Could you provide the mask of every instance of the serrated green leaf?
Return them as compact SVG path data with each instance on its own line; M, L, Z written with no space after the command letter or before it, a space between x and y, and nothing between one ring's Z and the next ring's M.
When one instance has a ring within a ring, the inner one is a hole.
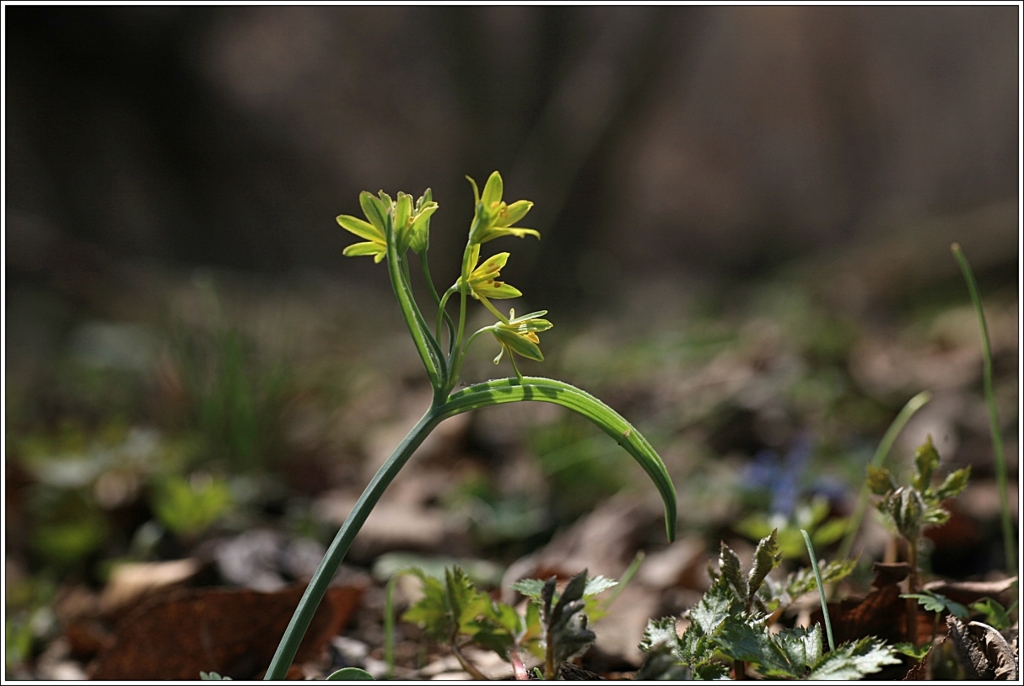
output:
M783 585L786 594L792 600L815 589L817 584L811 568L803 568L790 574ZM819 567L823 583L833 583L850 575L856 567L857 560L841 560L827 563Z
M739 610L741 606L724 575L718 578L695 606L688 611L687 616L706 635L711 635L735 610Z
M796 627L782 631L773 636L773 640L778 646L792 667L794 672L802 673L806 671L822 657L822 639L821 626L816 624L809 628Z
M679 638L677 632L677 620L673 617L665 617L655 620L649 620L644 632L643 637L639 645L639 649L643 652L647 652L660 645L667 645L672 646L673 650L677 649L679 642Z
M513 589L528 598L532 600L540 602L542 590L544 586L544 582L539 579L523 579L512 584Z
M761 672L767 676L784 676L801 677L804 670L791 664L785 654L773 640L770 632L761 622L745 620L738 616L730 616L724 621L713 637L722 653L734 660L740 660L756 664Z
M950 473L943 482L933 493L934 497L941 501L947 499L955 497L961 494L966 487L968 483L970 475L970 466Z
M966 618L969 614L967 607L940 594L935 592L925 590L921 593L903 594L900 597L904 598L915 599L926 611L938 613L946 611L955 616L962 619Z
M583 593L583 597L588 597L596 595L617 585L619 582L613 579L607 578L601 575L597 575L599 576L587 579Z
M753 563L747 579L747 594L745 601L749 607L750 600L757 593L768 574L781 562L782 554L777 542L777 530L773 530L770 535L764 538L759 542L754 554Z
M897 488L892 478L888 469L869 465L867 469L868 472L866 484L872 493L879 496L883 496Z
M748 595L748 590L747 581L742 574L740 561L736 553L723 541L721 543L719 564L722 576L729 584L734 591L736 598L742 602L746 602Z
M899 663L900 659L895 657L893 648L876 639L865 638L858 641L840 644L835 650L824 655L813 667L807 679L814 680L847 680L858 679L866 675L878 672L886 665Z
M932 442L931 436L928 435L924 443L916 449L914 457L915 473L911 483L918 491L925 491L929 485L933 474L939 463L939 456Z
M427 637L436 640L447 640L452 634L455 628L448 611L447 607L444 582L429 576L417 569L411 569L411 573L419 577L423 585L422 590L424 594L422 598L411 606L403 615L403 620L420 625Z

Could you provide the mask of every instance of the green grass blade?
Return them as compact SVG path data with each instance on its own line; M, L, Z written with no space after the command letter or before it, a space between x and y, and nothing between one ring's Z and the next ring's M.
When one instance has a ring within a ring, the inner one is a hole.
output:
M825 625L828 643L830 651L835 651L835 647L832 629L825 591L822 579L816 557L810 537L806 530L800 529L801 533L804 539L806 545L819 594L823 613L823 621Z
M873 467L879 468L887 457L897 437L915 413L931 399L931 394L927 391L922 391L909 400L893 421L883 436L870 462ZM854 514L849 522L846 535L840 547L838 555L839 559L843 559L849 556L856 535L860 528L867 509L869 494L869 490L866 483L861 490L856 509Z
M1012 520L1008 500L1007 470L993 387L992 356L985 315L972 270L959 245L955 242L950 248L964 276L973 305L979 320L982 341L984 390L990 421L990 430L992 438L1001 511L1005 553L1008 573L1011 577L1017 574L1017 554Z
M437 409L446 417L481 407L528 400L558 404L582 415L610 436L636 460L653 481L664 502L666 530L669 541L674 540L677 512L676 492L664 464L649 442L623 417L595 397L569 384L555 380L535 377L523 377L522 383L515 379L502 379L476 384L451 395L447 402Z

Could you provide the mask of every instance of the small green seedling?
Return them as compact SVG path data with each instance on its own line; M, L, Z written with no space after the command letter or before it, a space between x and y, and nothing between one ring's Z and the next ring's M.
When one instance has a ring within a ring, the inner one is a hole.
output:
M588 578L585 570L571 579L560 595L556 591L556 580L523 579L512 587L530 600L522 612L510 605L494 600L476 588L465 573L457 567L446 569L443 581L415 569L408 570L423 582L424 596L405 613L402 619L420 625L427 638L449 646L465 671L478 681L487 679L462 651L468 644L494 651L512 665L516 680L529 679L524 659L528 654L543 660L542 678L555 679L563 664L580 655L594 642L595 635L589 628L588 610L599 610L597 595L619 583L601 576Z
M768 626L774 614L797 595L811 590L818 582L813 571L793 574L780 584L771 583L767 576L782 560L774 532L757 544L751 569L743 575L738 555L722 543L718 573L711 570L712 584L699 603L685 614L690 624L680 637L676 631L676 620L670 617L649 622L640 649L648 655L637 676L637 680L694 678L699 679L722 679L730 677L730 665L722 659L730 660L734 679L748 678L748 668L767 678L827 680L856 679L879 671L884 665L899 663L892 648L875 639L868 638L839 645L824 653L821 626L786 628L774 633ZM852 571L852 564L824 565L819 570L822 583L840 578Z
M545 309L518 316L512 308L506 315L491 302L521 296L522 292L498 279L510 253L497 253L481 260L481 251L485 243L504 237L540 236L536 230L514 226L532 209L531 201L503 202L503 178L494 171L481 191L471 178L475 208L458 278L439 298L427 261L430 221L438 207L429 189L418 199L400 191L395 199L384 193L361 192L359 200L365 219L343 214L336 219L341 227L364 240L345 249L346 256L372 256L375 262L386 262L394 293L434 393L425 414L402 441L367 486L335 538L309 584L269 666L266 680L283 679L330 581L356 535L385 490L424 439L442 420L468 411L494 405L531 400L562 405L594 423L634 457L656 485L664 502L667 537L673 540L676 520L676 493L664 464L647 440L623 417L593 396L569 384L546 378L524 376L518 368L517 357L542 362L539 334L552 328ZM478 383L456 391L467 349L479 337L490 333L499 347L496 363L507 357L516 376ZM410 277L410 252L418 258L436 315L427 319L415 298ZM467 304L476 300L498 320L467 335ZM457 321L447 312L447 303L454 298L458 303Z
M939 463L939 456L929 435L925 442L916 451L914 457L914 473L907 486L898 486L888 469L869 466L867 484L872 493L882 498L875 505L907 543L909 569L908 592L914 594L920 593L919 570L919 551L921 534L925 529L943 524L949 519L950 513L941 505L944 500L958 496L967 485L970 473L970 466L949 474L938 487L933 487L931 482ZM907 616L907 631L909 640L917 645L917 599L912 597L908 599Z

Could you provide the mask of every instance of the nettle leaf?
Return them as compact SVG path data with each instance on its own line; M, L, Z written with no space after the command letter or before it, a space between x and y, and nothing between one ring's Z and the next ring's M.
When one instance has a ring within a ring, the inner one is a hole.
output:
M780 632L774 636L774 640L790 664L795 667L799 667L801 673L806 671L822 657L822 639L821 626L816 624L810 628L796 627Z
M513 589L528 598L536 602L540 603L542 590L545 582L539 579L523 579L512 584Z
M673 617L664 617L656 620L649 620L638 648L643 652L648 652L661 645L667 645L677 650L679 643L679 637L677 633L677 620Z
M423 585L422 589L424 596L410 607L403 615L403 620L420 625L428 638L435 640L448 640L453 634L454 625L451 621L447 607L445 587L441 581L427 575L418 569L409 570L420 579Z
M813 573L813 569L807 568L802 568L790 574L783 585L785 595L788 596L788 603L800 596L816 589L816 580ZM851 574L856 567L857 561L849 559L840 561L834 561L819 566L822 582L827 584L841 580Z
M697 604L687 612L687 617L706 635L712 635L722 622L742 609L727 579L722 575L715 580L712 585Z
M723 542L721 543L720 560L720 572L722 576L734 590L737 598L745 602L748 595L748 588L747 581L742 574L741 569L740 561L736 553L727 545Z
M932 442L931 436L928 435L925 442L917 448L914 455L915 475L912 481L912 485L918 490L923 491L927 489L930 483L931 478L938 466L940 458Z
M403 617L405 621L420 624L429 638L440 641L448 641L460 634L472 636L480 630L480 626L476 622L477 618L488 613L492 603L488 596L475 588L467 575L458 567L445 570L445 583L427 575L418 569L410 570L423 581L424 597L407 610Z
M950 473L939 487L933 492L934 497L941 501L958 496L966 487L968 483L970 475L970 466Z
M880 671L884 665L900 663L900 659L896 657L894 649L877 639L865 638L858 641L843 643L834 650L824 655L813 667L807 678L811 680L852 680Z
M883 496L895 490L897 486L892 478L888 469L875 467L870 464L868 467L867 486L874 495Z
M744 619L738 616L731 616L724 621L714 637L720 651L731 659L756 664L764 675L781 676L801 676L804 670L798 668L794 670L786 655L774 641L770 632L762 621Z
M778 545L777 538L777 530L773 530L770 535L762 539L755 550L753 564L748 576L747 583L748 588L746 601L749 605L750 601L760 588L767 575L781 562L782 552Z
M583 591L583 597L587 597L594 596L619 584L619 582L613 579L607 578L601 575L597 575L599 576L587 579L585 587Z

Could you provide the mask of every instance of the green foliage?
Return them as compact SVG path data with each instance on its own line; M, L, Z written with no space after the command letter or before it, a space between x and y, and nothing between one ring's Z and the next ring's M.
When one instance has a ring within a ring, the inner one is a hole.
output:
M494 651L519 669L522 665L521 656L527 652L544 660L544 678L554 678L560 665L585 651L594 642L595 634L589 629L588 606L597 609L595 597L618 583L602 576L588 578L585 571L573 577L560 594L556 592L556 580L523 579L513 586L529 600L522 611L504 603L492 600L489 595L478 590L462 570L455 567L446 569L442 580L415 568L407 570L422 580L424 596L406 611L402 619L418 624L428 638L450 646L472 675L472 668L461 655L460 648L468 644Z
M1000 631L1007 631L1015 622L1014 616L1017 603L1016 599L1009 608L1005 608L995 600L991 598L985 598L972 604L970 609L983 615L984 622Z
M502 200L504 189L500 174L493 172L481 193L473 180L474 210L459 277L439 298L428 268L429 220L438 207L428 190L413 206L411 196L400 192L397 202L381 191L376 197L365 191L359 198L366 220L344 214L337 219L341 227L364 240L345 249L345 255L373 257L375 262L385 261L395 296L433 391L432 404L372 479L340 529L299 604L268 669L267 679L283 679L320 601L358 531L384 491L426 436L444 419L466 411L505 403L532 400L558 404L578 413L604 431L634 458L655 484L664 502L667 538L673 540L676 523L676 492L663 462L648 441L619 414L590 394L560 381L524 376L517 367L516 356L542 361L539 334L553 327L542 310L518 317L511 308L507 316L490 302L520 293L497 280L509 255L493 255L480 264L482 244L504 237L540 236L537 230L514 226L533 206L526 199L508 203ZM445 598L438 597L434 588L422 610L436 622L446 615L452 642L466 629L501 644L507 634L515 647L528 630L492 604L477 602L455 576L446 579ZM456 392L466 351L478 336L490 332L500 347L497 363L506 353L516 378L477 383ZM545 604L549 622L548 646L557 633L566 655L586 644L585 600ZM436 312L433 331L417 303L410 279L409 249L418 257ZM498 321L466 336L467 306L470 299L479 301ZM477 628L463 622L465 612L482 608L487 625ZM445 310L449 299L456 296L459 304L458 324ZM448 345L443 347L442 326L447 325ZM440 636L441 624L434 627Z
M807 576L812 587L815 582L811 574L792 575L782 584L766 583L769 574L782 560L774 532L759 542L750 571L744 575L737 554L723 543L721 548L718 573L709 570L713 583L698 603L685 614L690 623L682 636L677 635L675 619L666 618L649 622L640 648L647 656L637 676L644 679L676 679L685 676L701 679L719 679L728 677L729 667L720 660L725 656L742 670L749 664L765 677L793 679L841 679L859 678L878 671L886 664L897 664L893 649L876 640L866 640L839 645L834 651L823 653L821 626L786 628L774 633L768 626L772 613L787 598L808 587ZM824 565L822 577L838 578L849 572L851 565Z
M185 428L199 436L203 445L203 462L224 462L236 473L265 467L281 444L282 412L291 392L289 369L280 361L268 360L254 340L225 316L218 296L210 280L200 280L198 285L206 299L213 320L207 327L191 326L178 322L172 324L170 354L174 369L182 384L186 406L184 420Z
M443 581L415 568L408 570L422 581L424 596L406 611L402 619L422 626L425 637L457 649L468 642L493 651L507 661L513 661L521 651L538 652L541 635L541 625L538 606L531 603L523 615L507 604L495 601L475 587L467 575L458 567L445 569Z
M945 523L951 515L941 506L944 500L958 496L967 485L970 473L970 466L950 473L938 487L932 487L931 482L939 463L939 457L930 437L914 453L914 470L909 485L899 487L887 469L869 466L867 483L871 491L882 499L875 505L895 527L899 534L914 545L925 529Z
M900 597L914 599L927 611L937 613L947 612L959 618L963 619L967 617L969 613L967 607L950 599L943 595L932 591L925 590L920 593L916 593L902 594Z
M232 506L231 494L225 479L195 473L191 478L168 476L159 483L154 503L155 514L162 525L173 532L189 539L200 534L227 512Z
M844 518L829 519L830 507L828 500L818 496L809 503L803 503L797 506L792 516L787 518L772 516L759 512L746 517L735 525L735 531L755 540L765 538L774 528L783 559L796 559L802 557L805 550L801 530L809 531L814 546L827 546L839 540L846 532L850 522Z
M216 672L210 672L200 671L200 680L232 680L231 677L226 676L222 676Z
M345 667L334 672L325 679L330 680L374 680L373 676L366 671L362 669L354 667Z

